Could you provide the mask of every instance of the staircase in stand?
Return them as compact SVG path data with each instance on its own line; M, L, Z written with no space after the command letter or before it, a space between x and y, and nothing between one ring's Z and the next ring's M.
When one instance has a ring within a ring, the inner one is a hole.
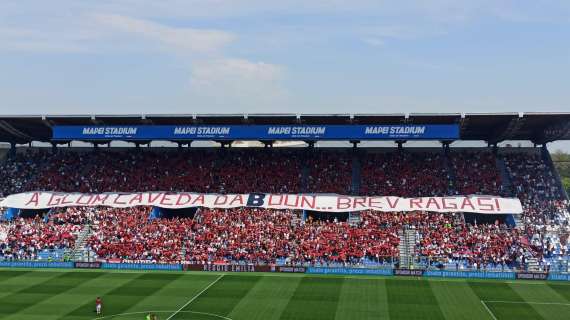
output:
M501 186L503 193L507 196L511 196L509 197L515 196L514 188L511 179L510 175L508 171L504 160L501 155L497 155L496 158L496 165L499 171L501 180Z
M349 215L348 220L348 224L351 226L355 226L359 225L361 221L360 212L350 212Z
M351 190L351 194L355 195L359 195L360 193L361 181L361 163L359 155L359 152L355 150L354 152L353 150L352 163L352 173Z
M78 261L88 261L94 256L90 254L89 249L86 248L86 244L91 234L91 227L89 224L85 224L79 233L73 249L66 252L65 256L67 260Z
M508 172L506 164L503 158L500 154L496 154L496 166L499 171L500 176L501 180L501 190L504 196L511 197L516 197L515 189L511 179L510 173ZM507 223L518 229L525 228L520 214L511 214L507 219Z
M186 255L187 251L186 246L184 243L182 247L180 250L180 256L184 262L185 258L186 260Z
M400 268L409 269L413 269L415 265L416 257L416 231L408 227L403 228L399 233L400 241L399 246Z
M530 272L537 272L541 271L541 269L537 259L533 257L527 259L527 271Z
M291 219L291 225L294 226L298 226L302 224L303 220L299 215L298 213L294 213Z

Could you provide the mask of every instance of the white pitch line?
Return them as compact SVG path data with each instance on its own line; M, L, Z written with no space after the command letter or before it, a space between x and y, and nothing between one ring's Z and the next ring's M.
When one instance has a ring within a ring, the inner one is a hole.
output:
M92 320L98 320L118 317L130 315L146 314L153 313L166 313L175 312L173 311L155 311L149 310L151 311L142 311L123 313L105 316L99 317ZM198 314L210 316L226 320L233 320L231 318L211 313L194 311L178 311L178 313Z
M570 303L547 302L536 302L516 301L490 301L486 300L481 302L493 303L497 303L514 304L525 304L544 305L553 305L570 306Z
M201 291L193 297L180 308L166 319L166 320L170 320L171 319L177 314L190 304L206 291L221 279L226 275L224 274L222 274L212 282Z
M498 320L491 310L488 307L485 302L486 301L481 300L481 302L484 307L491 316L493 320Z

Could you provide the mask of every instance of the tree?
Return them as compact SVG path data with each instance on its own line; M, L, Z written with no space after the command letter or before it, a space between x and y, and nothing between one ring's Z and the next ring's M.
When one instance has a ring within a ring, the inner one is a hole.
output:
M553 162L561 177L564 187L570 195L570 154L567 153L560 150L557 150L551 155Z
M563 177L562 180L563 185L569 195L570 193L570 177Z

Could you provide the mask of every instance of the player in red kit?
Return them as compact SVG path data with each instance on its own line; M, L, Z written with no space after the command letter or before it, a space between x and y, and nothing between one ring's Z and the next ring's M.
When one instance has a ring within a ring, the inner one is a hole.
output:
M97 297L96 300L96 311L97 315L100 315L101 314L102 306L102 301L100 297Z

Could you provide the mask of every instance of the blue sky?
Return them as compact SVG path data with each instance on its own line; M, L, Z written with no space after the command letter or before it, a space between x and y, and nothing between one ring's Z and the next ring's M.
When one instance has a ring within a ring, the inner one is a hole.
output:
M405 1L331 0L293 1L229 0L113 0L83 1L61 0L2 0L0 4L0 107L2 114L103 113L211 113L300 112L304 113L570 111L570 1L524 0L411 0Z

